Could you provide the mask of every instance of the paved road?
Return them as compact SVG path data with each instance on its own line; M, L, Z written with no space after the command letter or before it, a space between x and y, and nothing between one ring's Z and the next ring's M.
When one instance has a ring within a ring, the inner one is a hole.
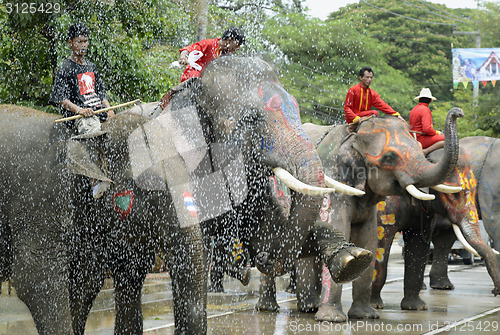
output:
M227 277L225 282L226 294L209 294L208 312L209 316L208 322L209 334L381 334L500 334L500 296L494 297L491 291L493 285L484 265L465 266L458 261L450 265L450 277L455 286L454 291L443 291L428 289L421 292L421 296L428 306L427 311L402 311L399 306L403 289L403 262L399 251L394 251L391 257L388 281L382 292L386 308L380 311L381 318L377 320L351 320L346 323L321 323L314 321L314 314L298 313L296 306L296 301L294 296L283 291L288 279L284 277L278 284L278 299L281 309L276 313L255 312L253 308L258 298L258 286L259 276L256 272L249 286L244 287ZM161 274L153 274L148 277L143 296L144 304L144 335L174 334L171 295L168 276ZM24 305L14 296L6 296L6 285L4 282L0 304L0 335L36 334L32 320ZM86 334L97 335L113 335L114 313L112 303L112 287L102 291L92 311L86 330ZM345 285L343 296L344 313L348 311L351 303L351 285Z

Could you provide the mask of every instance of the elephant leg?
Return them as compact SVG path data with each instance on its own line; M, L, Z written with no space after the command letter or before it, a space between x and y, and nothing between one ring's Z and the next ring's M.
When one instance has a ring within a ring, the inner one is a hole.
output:
M73 335L69 298L68 280L67 275L68 271L68 264L63 247L64 243L63 232L54 229L50 230L50 234L42 232L42 229L37 229L42 225L30 223L25 224L30 227L17 232L13 237L13 244L16 252L13 257L12 272L12 278L17 295L26 305L30 311L39 335ZM51 247L46 246L50 240ZM23 239L18 238L23 235Z
M212 254L212 261L210 269L210 281L209 292L224 292L223 284L224 274L224 268L225 256L226 252L224 244L224 240L214 236L214 244Z
M434 234L433 239L432 239L434 247L432 265L429 276L430 278L430 287L434 289L453 290L454 286L451 282L448 276L448 256L451 250L453 244L456 239L456 237L452 229L443 229Z
M136 273L115 271L113 276L115 288L115 307L116 313L115 328L114 335L123 334L143 334L143 320L141 294L143 285L147 272L147 268L137 269L137 264L127 264L127 268L138 270Z
M342 232L333 228L330 224L321 222L314 225L313 230L314 239L316 240L319 247L319 252L322 259L328 268L333 280L338 283L342 283L352 281L364 273L371 263L373 256L372 251L357 247L351 243L347 242Z
M98 262L90 256L93 253L86 253L80 252L80 257L76 260L72 261L70 273L70 298L73 329L75 335L83 335L85 330L85 326L93 303L103 285L105 277L105 270L102 262Z
M377 309L383 309L384 307L383 301L381 297L381 291L386 282L388 261L389 261L390 251L397 229L394 225L383 225L378 227L378 228L382 230L382 238L380 238L378 242L377 255L374 265L374 278L372 282L372 286L370 302L373 307Z
M261 311L279 311L280 307L276 300L276 292L275 277L267 275L262 273L261 275L260 290L260 296L255 308L256 310Z
M347 317L343 311L341 301L342 285L334 282L331 278L329 271L323 271L322 281L322 285L321 302L318 309L317 313L315 315L315 321L321 321L334 322L338 323L347 321Z
M355 319L378 319L381 315L370 305L371 287L373 276L373 266L369 266L353 283L353 290L352 294L353 298L353 302L348 312L348 317ZM372 252L374 255L377 247L376 218L375 208L373 208L369 219L365 223L351 226L351 240L354 244L370 250L370 260Z
M426 262L429 251L429 243L425 241L419 228L406 230L403 235L405 243L404 254L405 265L404 282L404 297L401 302L401 308L404 310L426 310L427 307L424 301L419 297L419 293L422 287Z
M180 228L177 234L175 234L175 243L170 243L169 267L172 280L172 289L174 301L175 334L206 334L207 330L207 313L206 309L207 297L207 285L205 267L205 258L204 249L202 245L202 235L200 227L196 224L184 228Z
M289 284L285 290L287 293L294 294L296 293L296 270L294 266L290 272L290 280Z
M301 312L316 312L320 303L321 285L321 277L324 263L317 258L319 257L309 256L307 257L302 257L295 261L295 270L297 278L296 285L296 293L298 309Z

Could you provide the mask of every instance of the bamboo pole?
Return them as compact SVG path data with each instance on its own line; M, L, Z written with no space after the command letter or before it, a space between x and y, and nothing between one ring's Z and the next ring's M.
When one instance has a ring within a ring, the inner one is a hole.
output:
M94 110L94 115L97 114L105 112L111 110L119 108L128 106L133 104L137 104L140 102L140 98L135 100L131 101L121 104L105 108L95 111ZM54 121L56 123L73 120L83 117L84 116L79 114L70 117L58 119Z

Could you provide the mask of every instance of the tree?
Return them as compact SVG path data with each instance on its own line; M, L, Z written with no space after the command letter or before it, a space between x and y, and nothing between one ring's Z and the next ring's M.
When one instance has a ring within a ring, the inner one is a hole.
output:
M310 120L310 116L327 123L338 122L345 122L344 118L343 105L347 91L353 84L359 82L358 73L360 68L365 65L373 66L375 73L375 79L372 86L393 108L404 113L409 110L410 106L405 98L410 94L413 88L411 82L400 72L395 70L388 65L384 53L383 46L376 40L353 28L349 22L343 19L324 22L317 19L309 19L302 14L276 15L268 21L264 30L264 38L270 42L269 47L270 52L276 54L275 50L280 50L281 56L275 57L275 61L280 65L284 83L287 88L298 100L302 110L306 116L304 120Z

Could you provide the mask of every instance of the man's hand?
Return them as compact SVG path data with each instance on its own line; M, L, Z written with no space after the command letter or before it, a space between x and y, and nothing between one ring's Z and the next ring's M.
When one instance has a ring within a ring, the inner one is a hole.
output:
M94 111L90 108L80 108L77 110L77 114L79 114L85 117L90 117L94 115Z
M400 115L397 115L397 118L406 123L408 122Z
M187 66L188 64L188 60L189 52L187 50L183 50L185 51L182 51L178 60L179 64L183 66Z
M349 124L348 123L347 129L348 133L350 133L355 132L359 124L359 118L358 120L353 122Z

